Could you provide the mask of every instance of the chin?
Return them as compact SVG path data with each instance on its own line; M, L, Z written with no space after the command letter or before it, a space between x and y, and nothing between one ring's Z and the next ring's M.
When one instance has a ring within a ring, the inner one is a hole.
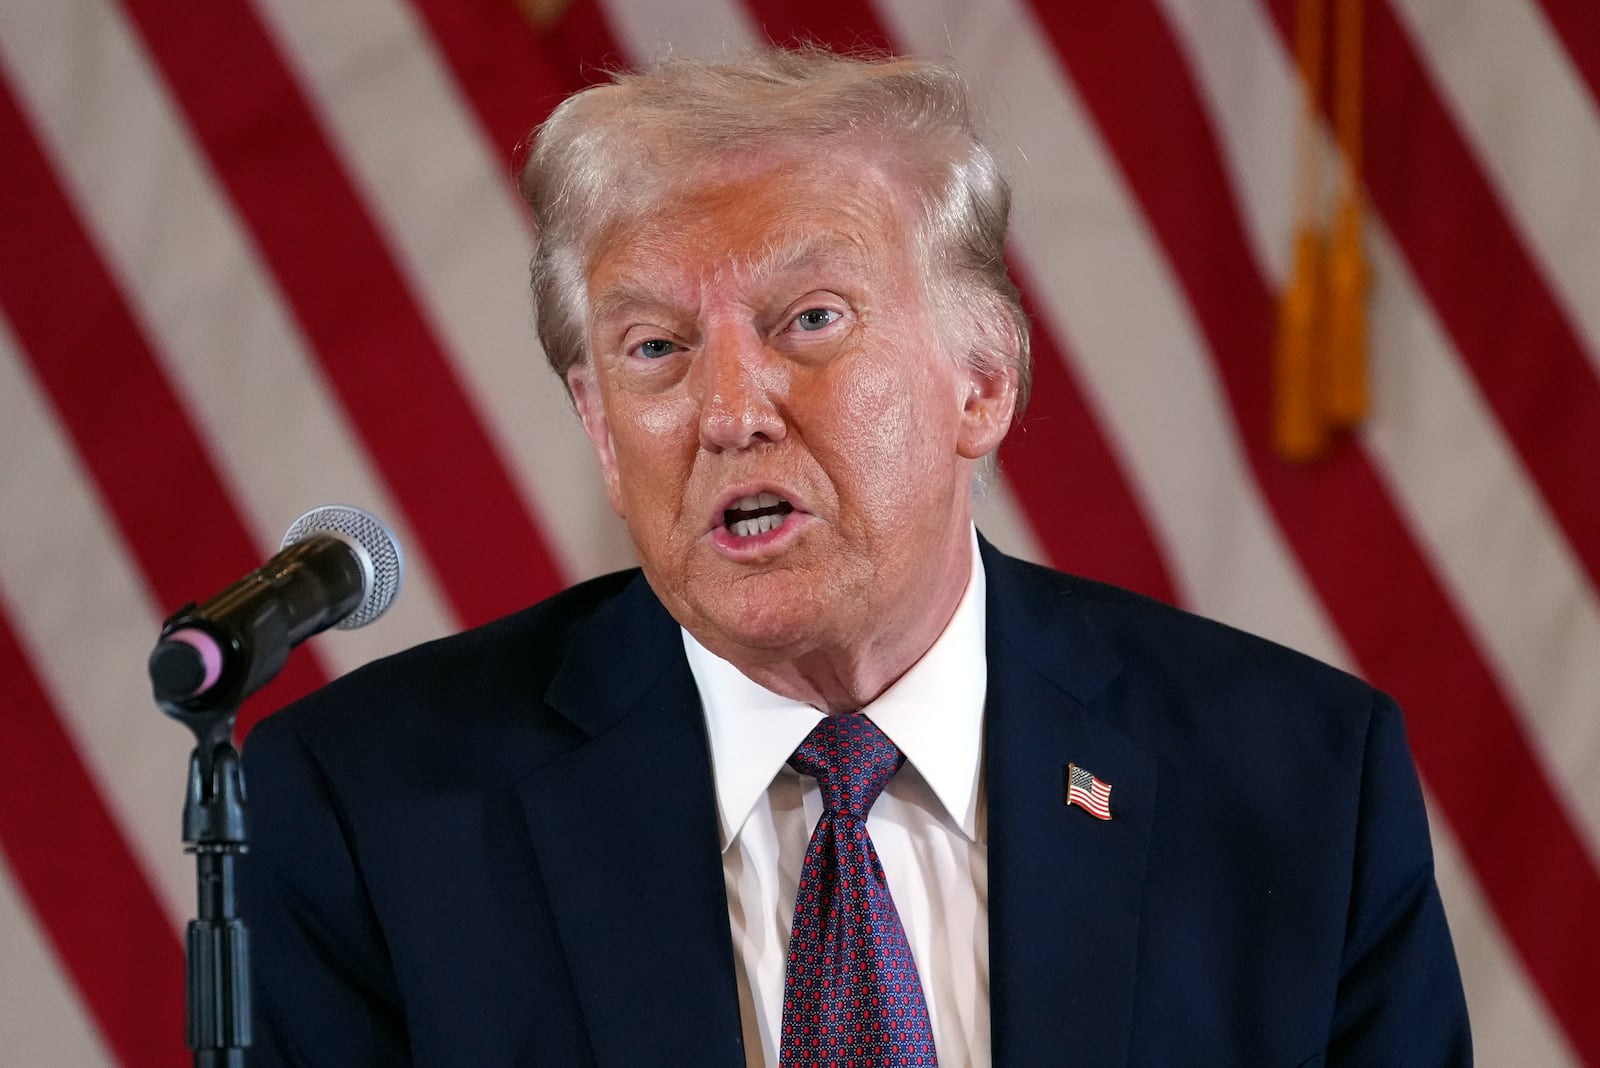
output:
M748 596L756 591L745 589L735 596L719 596L699 601L690 614L699 622L690 629L701 642L727 659L735 659L729 652L741 651L745 654L768 654L772 660L792 658L816 646L823 628L820 624L826 612L825 606L817 604L814 597L785 596L775 590L764 595Z

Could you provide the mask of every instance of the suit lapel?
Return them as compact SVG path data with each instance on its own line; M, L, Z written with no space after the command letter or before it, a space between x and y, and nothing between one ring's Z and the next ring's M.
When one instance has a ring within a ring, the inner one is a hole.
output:
M989 909L992 1035L995 1064L1063 1063L1117 1065L1126 1063L1131 1032L1141 897L1154 808L1156 773L1154 758L1105 722L1120 664L1059 584L1033 578L985 545L984 558L989 589L989 684L985 730L989 847ZM1071 761L1112 785L1110 822L1064 804L1064 766Z
M519 786L540 869L599 1065L630 1064L649 1051L671 1050L683 1064L742 1066L740 1021L717 831L714 787L701 714L676 627L641 579L580 631L546 698L583 736L576 746ZM1125 1064L1131 1032L1142 886L1155 800L1154 758L1106 722L1120 666L1074 601L983 544L989 595L989 684L985 729L993 1063ZM1088 769L1113 786L1109 823L1064 803L1063 767L1070 761Z
M640 578L611 606L582 629L545 698L586 736L571 752L542 768L519 787L539 867L599 1065L624 1064L667 1049L683 1064L744 1065L726 898L720 861L713 781L699 705L674 624Z

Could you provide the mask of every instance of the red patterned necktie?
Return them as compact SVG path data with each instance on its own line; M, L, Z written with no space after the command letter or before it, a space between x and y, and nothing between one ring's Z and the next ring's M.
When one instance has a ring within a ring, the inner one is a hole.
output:
M810 842L801 873L786 967L780 1057L783 1068L866 1068L870 1066L933 1066L937 1064L926 1001L911 950L865 824L869 810L904 759L892 742L862 714L824 717L790 758L791 767L818 780L824 811Z

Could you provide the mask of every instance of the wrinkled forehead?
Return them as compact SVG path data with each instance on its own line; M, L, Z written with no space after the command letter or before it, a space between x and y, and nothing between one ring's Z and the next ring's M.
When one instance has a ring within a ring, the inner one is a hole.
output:
M910 262L910 198L880 167L859 163L799 159L761 168L735 165L725 170L710 167L649 203L614 219L592 244L586 272L594 313L603 315L615 292L679 275L685 283L713 279L752 284L798 270L820 267L859 272L890 263Z

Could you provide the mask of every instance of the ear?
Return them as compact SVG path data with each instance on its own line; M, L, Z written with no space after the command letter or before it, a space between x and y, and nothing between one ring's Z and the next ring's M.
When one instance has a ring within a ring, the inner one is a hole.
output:
M967 459L978 460L997 449L1009 430L1017 401L1018 373L1014 362L998 354L970 356L964 368L963 381L967 391L963 401L957 447L958 454Z
M584 363L573 366L567 373L566 381L585 432L597 456L612 508L619 517L626 518L622 502L616 455L600 387L592 364Z

